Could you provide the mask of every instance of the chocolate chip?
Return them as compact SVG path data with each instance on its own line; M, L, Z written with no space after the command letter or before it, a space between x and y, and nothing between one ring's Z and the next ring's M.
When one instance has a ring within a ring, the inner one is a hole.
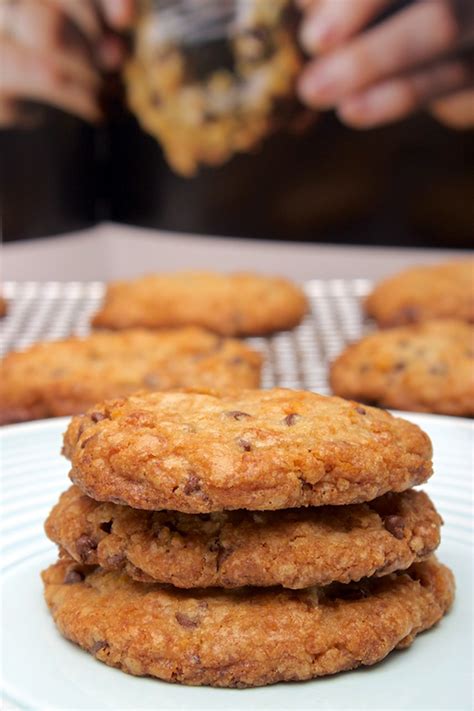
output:
M91 653L95 655L96 654L100 651L104 649L107 649L109 646L108 642L104 640L99 640L94 643L91 649Z
M150 97L150 101L152 105L156 108L160 107L162 104L162 99L158 92L156 90L151 92Z
M118 553L108 556L106 560L107 564L107 565L113 568L119 568L124 561L125 557L124 553Z
M153 373L149 373L144 376L143 381L144 385L148 386L146 387L154 388L159 386L160 382L159 376Z
M179 612L175 613L175 617L179 625L180 625L186 628L196 628L199 624L198 620L194 619L185 613Z
M286 416L283 421L287 426L293 426L297 421L300 417L299 415L295 413L291 413Z
M401 516L395 515L389 515L384 520L384 525L387 531L399 540L403 539L404 535L405 522Z
M84 574L77 570L72 569L67 572L67 573L64 579L64 584L73 584L77 583L82 582L85 578Z
M76 544L76 551L82 562L86 562L88 558L90 553L96 549L98 544L94 539L87 535L83 534L77 539Z
M402 361L399 361L395 363L392 368L392 371L397 372L403 371L406 367L406 363Z
M108 534L110 534L112 529L112 521L105 521L107 522L102 522L99 526L99 528L103 531Z
M366 415L366 410L365 408L361 406L358 406L355 408L356 412L357 412L362 415Z
M395 317L394 322L395 320L394 326L402 323L412 323L417 321L419 317L419 309L414 306L406 306L401 309Z
M188 479L185 485L183 490L185 495L190 495L197 492L201 490L201 482L198 476L193 472L191 472L188 477Z
M434 365L429 368L429 373L433 375L444 375L448 372L448 368L446 364L439 363Z
M416 477L421 476L425 477L426 471L425 464L421 464L416 467L410 467L409 470L410 474L411 474Z
M219 570L225 560L231 556L234 550L234 549L230 547L226 548L226 547L222 545L219 539L215 539L208 547L211 552L217 552L216 561L216 569Z
M370 369L370 365L366 363L363 363L359 368L359 372L361 373L365 373L369 371Z
M96 423L105 419L107 419L106 415L100 412L96 411L97 412L92 412L90 415L90 419L94 422Z
M252 447L251 448L251 443L246 440L242 438L238 438L237 441L239 445L243 450L247 452L251 451Z
M224 413L226 417L232 418L238 421L251 417L251 415L245 412L241 411L227 411Z

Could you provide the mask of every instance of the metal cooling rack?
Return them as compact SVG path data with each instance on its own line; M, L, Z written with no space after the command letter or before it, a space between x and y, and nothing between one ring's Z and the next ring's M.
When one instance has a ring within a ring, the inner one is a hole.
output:
M361 307L361 301L371 289L371 282L365 279L343 280L309 280L303 285L311 304L311 312L300 326L292 332L283 332L267 338L252 338L248 341L264 354L265 362L262 379L263 387L280 386L313 390L323 393L328 393L327 371L329 362L340 353L348 342L358 339L368 330ZM0 352L2 356L10 350L22 349L37 341L63 338L69 335L86 335L89 331L90 316L98 309L106 286L100 282L4 282L3 293L9 302L8 315L2 321L0 327Z

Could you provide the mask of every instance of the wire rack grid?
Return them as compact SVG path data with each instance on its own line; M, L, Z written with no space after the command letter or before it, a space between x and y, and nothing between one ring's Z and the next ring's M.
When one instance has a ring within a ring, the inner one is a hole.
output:
M303 285L311 305L310 312L299 327L292 331L279 333L272 336L247 339L252 345L263 353L265 362L262 377L262 386L266 388L276 386L307 389L325 393L329 392L327 377L329 363L341 352L347 343L359 339L368 329L361 306L362 301L372 287L367 279L334 280L310 280ZM91 315L97 310L103 297L105 286L103 282L13 282L4 282L3 291L9 303L8 314L0 326L0 352L3 356L7 351L22 349L38 341L59 339L72 335L84 336L88 333Z

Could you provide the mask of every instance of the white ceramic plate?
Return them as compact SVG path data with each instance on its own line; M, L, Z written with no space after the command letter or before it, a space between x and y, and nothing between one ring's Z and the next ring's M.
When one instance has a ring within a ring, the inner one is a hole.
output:
M433 441L435 454L435 476L425 487L446 521L438 557L455 571L458 590L454 609L435 629L420 636L409 650L394 653L377 666L304 683L283 684L251 690L225 690L179 686L144 678L135 678L101 664L58 634L43 602L39 572L56 558L55 548L44 536L42 524L50 508L68 485L68 464L60 455L61 437L68 420L60 419L6 427L2 430L2 593L3 637L1 686L6 708L49 709L174 709L212 710L261 709L304 709L359 710L414 709L464 711L472 708L472 463L474 426L470 421L446 417L405 414L429 433Z

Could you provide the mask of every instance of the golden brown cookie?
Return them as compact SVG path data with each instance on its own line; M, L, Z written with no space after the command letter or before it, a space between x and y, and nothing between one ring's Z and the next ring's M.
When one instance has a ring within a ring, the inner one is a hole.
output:
M285 279L260 275L237 273L229 275L210 272L182 272L178 273L146 276L130 281L113 282L108 286L104 304L93 319L93 325L100 328L119 329L138 326L149 328L174 327L196 325L224 335L258 335L292 328L299 324L308 309L307 299L300 289Z
M143 128L160 142L173 169L186 177L195 174L200 165L220 165L237 153L251 150L276 126L287 102L289 111L295 102L295 83L302 64L302 57L293 33L285 21L286 15L292 8L292 0L237 0L219 10L219 3L203 8L200 12L180 11L182 4L176 3L176 11L169 4L164 11L159 4L141 3L142 10L135 31L134 51L125 71L128 102Z
M337 581L345 583L374 575L379 576L403 569L429 556L439 545L440 518L426 494L412 490L397 494L388 494L369 503L335 507L306 508L268 512L235 511L200 515L181 514L176 512L150 512L92 500L74 486L63 494L46 521L45 529L48 536L79 563L99 565L106 570L122 570L135 580L171 584L181 588L260 586L280 585L295 589Z
M0 294L0 318L5 316L7 313L7 303L6 299L2 296Z
M349 346L332 365L330 375L331 386L335 394L391 408L455 415L474 416L474 327L461 321L437 320L376 332Z
M432 448L428 436L417 426L380 410L361 406L356 403L303 391L272 389L221 393L203 392L151 393L107 402L72 420L64 437L64 453L72 462L71 480L93 498L153 510L169 509L190 513L202 513L230 509L268 510L312 505L356 503L373 499L389 491L402 491L426 480L432 472Z
M368 315L374 318L381 327L395 326L439 318L458 319L474 323L474 260L463 260L429 266L415 267L404 271L379 283L367 299L365 305Z
M337 584L324 588L309 588L299 591L255 589L187 591L131 581L126 575L80 566L67 560L58 562L43 573L46 601L60 633L82 647L104 663L135 675L150 675L170 682L227 687L258 686L283 681L309 679L376 663L396 648L408 648L417 634L437 623L451 606L455 594L452 572L433 558L415 565L405 572L345 585Z
M138 390L152 390L191 386L204 387L258 387L260 380L261 356L239 340L224 339L196 327L169 331L128 330L119 333L107 332L95 333L84 338L71 338L61 341L39 343L22 352L13 352L7 355L1 364L0 395L0 424L79 413L106 398L123 396Z

